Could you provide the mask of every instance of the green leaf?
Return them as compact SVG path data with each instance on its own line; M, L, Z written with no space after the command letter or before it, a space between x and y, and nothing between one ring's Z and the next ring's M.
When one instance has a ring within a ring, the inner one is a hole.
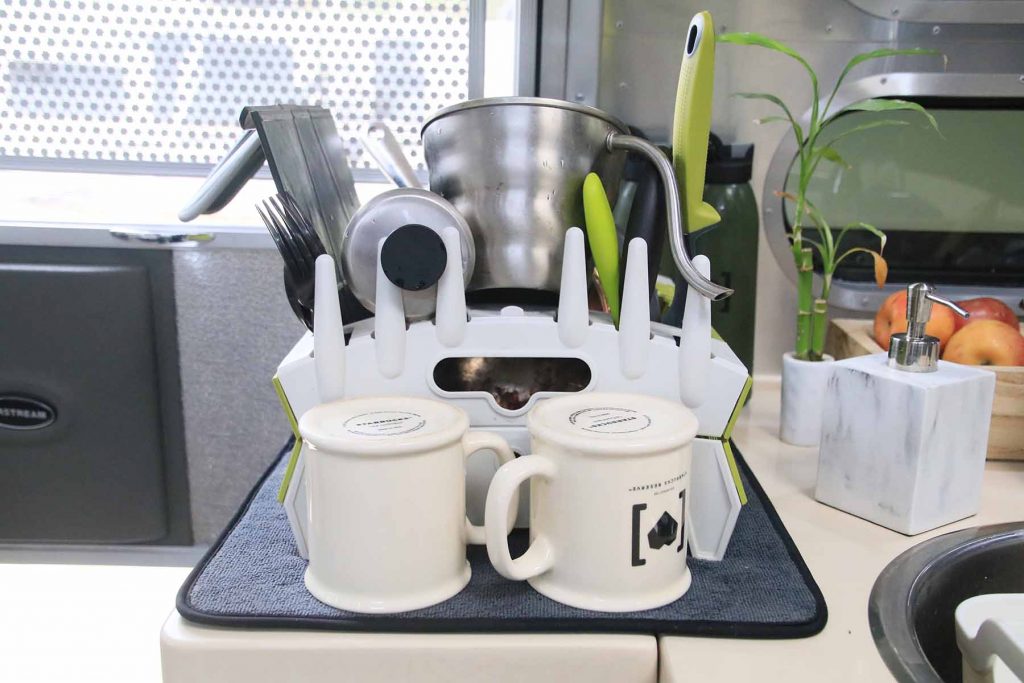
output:
M783 122L790 123L790 121L787 117L783 116L768 116L766 117L762 117L754 120L754 124L760 125L777 122Z
M870 249L862 247L853 247L842 254L836 259L832 271L844 260L849 256L855 253L869 253L873 257L876 284L880 288L884 286L888 273L888 266L886 261L880 253Z
M939 130L936 120L924 107L917 103L899 99L872 98L853 103L843 108L837 112L836 116L846 112L855 111L877 112L904 111L914 111L924 116L935 131Z
M806 211L814 223L823 244L824 250L822 255L824 264L829 264L835 256L835 244L830 226L824 215L809 199L805 198Z
M748 46L756 46L775 51L790 57L800 63L808 73L812 86L812 105L811 128L812 132L817 126L819 91L817 74L804 57L791 47L779 41L757 33L740 32L738 33L725 33L716 37L716 42Z
M837 247L849 230L864 230L876 236L880 242L879 252L883 252L887 241L886 234L875 226L864 222L855 222L847 225L842 229L836 239Z
M825 109L826 114L843 81L850 71L860 64L875 59L905 55L909 56L916 55L942 55L944 63L944 71L949 59L946 55L934 49L914 48L883 48L856 55L850 59L837 79Z
M814 154L830 162L846 168L853 168L833 147L827 146L817 146L814 150Z
M748 32L723 33L715 38L717 43L728 43L740 45L761 47L785 54L802 64L811 76L813 81L817 84L817 75L803 56L787 45L779 41L760 34Z
M812 242L818 248L827 271L835 252L835 244L829 224L820 210L808 199L804 197L803 202L805 214L810 217L821 239L821 242ZM786 192L775 192L776 195L791 201L797 201L798 197ZM802 241L812 241L807 238L801 236Z
M809 199L805 198L805 210L808 216L810 216L816 225L820 228L822 227L829 228L829 225L823 214Z
M801 236L801 244L808 244L817 249L821 252L822 247L821 243L813 239L809 238L805 236ZM791 244L794 242L793 236L788 234L787 238Z
M818 251L819 255L823 262L825 261L826 257L825 250L822 244L815 240L806 237L802 237L802 244L808 244L814 249Z
M866 130L880 127L891 126L903 126L910 125L908 122L894 119L880 119L861 124L837 135L827 142L825 146L834 146L836 142L847 136Z
M804 140L802 127L798 123L788 107L782 99L769 93L761 93L742 92L732 95L744 99L752 99L768 101L776 105L782 109L791 125L799 147L803 146Z

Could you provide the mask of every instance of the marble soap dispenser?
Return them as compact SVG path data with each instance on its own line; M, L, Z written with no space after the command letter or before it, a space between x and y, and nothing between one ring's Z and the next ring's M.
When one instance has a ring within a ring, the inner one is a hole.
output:
M953 303L935 295L930 285L917 283L908 287L907 308L908 332L892 334L889 352L837 361L826 391L815 496L818 501L910 536L974 515L978 512L995 385L994 372L938 360L940 340L924 333L933 302L948 306L965 318L968 314Z

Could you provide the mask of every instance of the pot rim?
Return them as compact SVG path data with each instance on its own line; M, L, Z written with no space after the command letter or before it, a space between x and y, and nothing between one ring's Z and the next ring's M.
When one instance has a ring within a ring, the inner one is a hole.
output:
M446 116L466 110L483 107L496 106L525 106L546 107L563 109L595 117L603 120L617 129L621 134L629 134L630 130L622 121L598 108L574 102L550 98L509 96L505 97L478 98L446 107L437 112L424 123L420 131L421 141L427 128L433 123Z

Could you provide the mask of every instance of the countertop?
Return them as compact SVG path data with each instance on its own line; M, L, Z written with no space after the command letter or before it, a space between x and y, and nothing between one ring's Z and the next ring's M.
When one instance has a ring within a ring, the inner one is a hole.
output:
M153 552L116 550L82 551L59 548L37 549L0 547L0 681L15 683L155 683L160 681L159 629L173 605L177 591L200 554L199 549L158 549Z
M890 680L888 673L873 644L867 621L868 594L877 575L894 556L928 538L961 528L1024 519L1024 463L989 462L986 468L981 512L977 516L916 537L907 537L815 502L812 496L816 469L816 449L786 446L777 439L779 390L777 378L757 378L751 403L737 422L733 437L789 530L826 598L830 621L821 634L802 640L772 641L663 637L660 643L660 680L676 683L694 680L819 680L826 670L830 681ZM83 681L160 681L159 632L188 569L183 567L133 566L131 557L119 557L120 566L102 565L102 553L47 552L0 549L0 679L23 682L68 680ZM338 649L342 661L350 639L365 657L368 641L385 636L318 634ZM440 644L445 635L411 636L429 653L431 638ZM160 554L137 564L161 564ZM473 636L478 639L503 636Z
M981 509L978 515L911 538L814 501L813 494L816 476L817 449L790 446L778 441L779 379L759 380L755 382L752 401L738 421L732 436L781 517L823 593L829 612L827 627L815 637L794 641L746 641L665 637L660 639L660 679L663 683L689 681L820 680L824 671L831 682L892 680L872 641L867 617L869 593L878 574L898 554L927 539L959 529L1024 519L1024 462L988 462L985 473Z

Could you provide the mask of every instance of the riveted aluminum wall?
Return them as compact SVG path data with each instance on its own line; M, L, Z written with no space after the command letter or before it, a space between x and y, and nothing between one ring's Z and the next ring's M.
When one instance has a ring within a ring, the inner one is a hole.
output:
M922 2L918 0L894 0L890 6L877 0L712 0L708 2L650 0L640 3L623 0L604 0L600 55L598 106L664 141L668 137L685 31L693 14L704 9L712 11L718 31L757 31L781 40L800 50L817 69L823 82L832 82L849 58L858 52L887 46L937 48L949 58L946 77L941 58L899 57L870 62L859 67L838 99L872 96L1024 97L1024 24L1024 1L1008 0L997 2ZM760 202L764 227L759 258L756 372L778 374L781 354L792 347L793 335L790 313L796 309L779 201L771 194L780 187L795 151L783 126L758 126L752 120L772 112L768 104L729 97L738 91L768 91L790 102L809 102L809 89L803 69L785 57L754 48L720 45L717 52L713 129L728 141L753 142L757 146L752 184ZM851 289L835 292L834 302L860 306L865 293Z

